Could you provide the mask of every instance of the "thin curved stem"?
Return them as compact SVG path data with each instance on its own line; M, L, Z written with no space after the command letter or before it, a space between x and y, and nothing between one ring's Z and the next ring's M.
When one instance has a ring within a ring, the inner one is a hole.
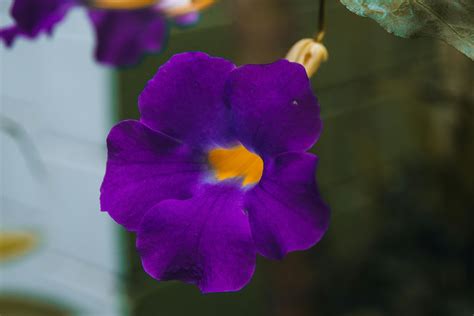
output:
M320 43L323 41L325 35L326 27L326 16L325 11L326 1L324 0L319 0L318 24L318 30L315 37L315 40Z

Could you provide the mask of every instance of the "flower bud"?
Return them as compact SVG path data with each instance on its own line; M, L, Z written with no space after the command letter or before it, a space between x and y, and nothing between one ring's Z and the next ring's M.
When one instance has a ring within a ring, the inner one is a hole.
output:
M290 61L299 63L305 67L307 73L310 78L316 73L322 63L328 59L328 52L326 48L322 43L318 42L310 38L299 40L292 48L291 48L286 57L286 59Z

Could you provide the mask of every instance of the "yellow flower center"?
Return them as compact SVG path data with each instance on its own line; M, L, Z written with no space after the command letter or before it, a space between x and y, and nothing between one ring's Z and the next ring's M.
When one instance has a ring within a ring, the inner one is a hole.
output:
M160 0L89 0L85 3L93 7L104 9L112 9L125 10L138 9L162 4ZM188 13L200 11L208 7L213 4L216 0L188 0L188 4L185 0L183 5L178 2L178 5L171 6L167 6L163 7L164 11L171 16L178 16L188 14ZM162 2L166 5L166 0Z
M228 149L224 148L217 148L210 151L208 157L209 162L215 174L216 179L220 181L238 177L243 179L242 185L244 186L258 183L262 176L263 168L263 160L256 154L249 151L242 145L239 145Z
M136 9L145 7L153 5L158 1L156 0L94 0L90 1L91 5L95 7L107 9Z

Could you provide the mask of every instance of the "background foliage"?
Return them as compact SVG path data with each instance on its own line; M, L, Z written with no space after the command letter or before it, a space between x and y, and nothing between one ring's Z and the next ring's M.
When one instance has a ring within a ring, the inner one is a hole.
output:
M359 15L372 18L376 21L389 32L405 38L423 36L428 36L441 39L454 47L469 57L474 60L474 2L467 0L397 0L393 1L377 0L340 0L350 10Z

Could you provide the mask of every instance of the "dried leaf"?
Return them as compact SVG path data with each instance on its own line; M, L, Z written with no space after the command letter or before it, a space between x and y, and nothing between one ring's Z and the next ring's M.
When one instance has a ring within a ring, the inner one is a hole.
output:
M394 0L390 1L384 0L340 0L349 10L361 16L373 18L376 21L389 32L401 37L407 38L421 36L429 36L441 39L454 47L469 57L474 60L474 0Z

